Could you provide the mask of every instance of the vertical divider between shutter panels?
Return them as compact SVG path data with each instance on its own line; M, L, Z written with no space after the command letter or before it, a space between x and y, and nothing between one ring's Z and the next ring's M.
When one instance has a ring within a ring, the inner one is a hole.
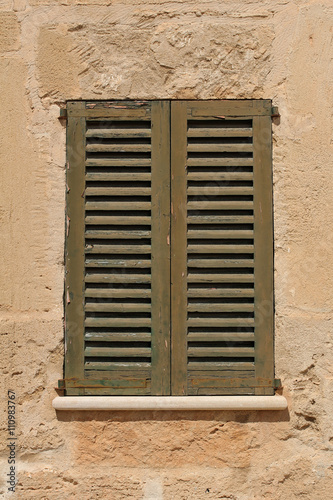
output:
M151 391L153 395L170 395L170 389L170 101L153 101L152 106L152 179L151 183L152 191L151 197L152 237L151 243L152 253L151 257L152 293L151 301L152 305L152 372Z
M187 390L187 242L186 229L187 205L186 182L187 140L187 103L183 101L173 101L171 105L171 333L171 350L172 354L171 371L171 385L172 395L187 395Z
M67 131L67 208L66 221L66 248L65 305L65 379L84 379L84 374L84 266L84 202L85 180L84 170L85 158L85 117L73 117L69 115ZM66 108L70 111L84 110L85 102L70 102ZM67 388L66 395L84 395L84 388Z
M267 395L274 394L273 331L274 312L273 281L273 224L272 201L272 161L271 138L271 116L253 116L254 161L254 236L255 296L255 374L258 385L262 379L271 380L272 387L256 387L255 394L260 395Z

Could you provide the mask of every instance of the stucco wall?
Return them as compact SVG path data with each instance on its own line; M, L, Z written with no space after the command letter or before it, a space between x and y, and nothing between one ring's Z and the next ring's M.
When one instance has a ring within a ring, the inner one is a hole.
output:
M0 216L1 225L0 316L2 409L0 493L4 498L35 499L123 499L190 500L194 499L271 500L329 498L333 485L333 359L332 340L333 184L332 153L333 9L331 0L200 1L97 0L0 0L1 177ZM147 98L271 98L281 113L280 121L274 120L274 175L276 322L276 375L281 378L289 405L285 412L127 412L55 413L51 405L63 365L63 268L65 173L65 128L57 118L65 99ZM8 388L16 391L17 415L18 485L14 494L7 492L8 455L6 413Z

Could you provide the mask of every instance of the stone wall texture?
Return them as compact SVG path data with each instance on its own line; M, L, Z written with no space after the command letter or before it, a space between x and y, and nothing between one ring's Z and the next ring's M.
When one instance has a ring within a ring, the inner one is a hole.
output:
M333 143L332 139L333 65L333 0L187 0L0 0L0 91L1 99L0 166L0 245L1 436L0 497L27 500L97 499L202 500L321 500L330 498L333 487L333 351L332 347L333 282ZM51 405L63 367L63 315L65 167L65 126L57 119L66 99L221 98L271 98L281 113L280 120L273 119L276 324L275 343L276 375L281 379L289 410L281 412L60 412L56 414ZM18 482L15 494L7 491L8 456L6 414L8 388L16 391L17 411Z

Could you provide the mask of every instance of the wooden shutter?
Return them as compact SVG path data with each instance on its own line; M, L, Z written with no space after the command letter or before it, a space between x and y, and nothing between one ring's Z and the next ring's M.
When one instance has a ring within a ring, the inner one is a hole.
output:
M236 394L273 394L273 262L271 150L271 101L173 101L164 101L142 102L110 101L106 102L70 102L67 107L68 117L67 137L68 149L67 175L66 312L65 394L155 395Z
M68 151L67 178L67 207L66 286L66 337L65 380L66 394L158 394L170 394L170 237L169 233L170 219L170 104L166 102L114 102L70 102L67 107L68 119L67 135Z
M172 394L273 394L273 264L271 142L271 101L241 101L171 102L171 171L172 175L171 264L172 365Z

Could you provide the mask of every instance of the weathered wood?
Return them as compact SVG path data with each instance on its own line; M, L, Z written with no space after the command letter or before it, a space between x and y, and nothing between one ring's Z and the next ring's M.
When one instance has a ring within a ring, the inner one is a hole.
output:
M227 259L229 260L223 259L188 259L188 267L197 268L222 268L220 269L229 268L249 268L253 267L254 263L254 259Z
M131 138L149 138L151 135L151 131L149 127L149 129L131 128L133 129L121 128L104 128L106 129L98 128L89 128L86 133L86 138L91 138L114 139L122 138L126 139Z
M233 347L219 347L213 346L215 347L192 347L188 348L188 353L189 357L250 357L254 357L254 348L246 347L237 348Z
M123 289L115 288L116 289L110 288L86 288L85 293L85 297L90 298L151 298L151 289L132 289L127 287Z
M85 147L85 119L68 117L67 126L67 183L68 187L67 194L67 214L66 263L65 302L66 306L65 317L66 340L65 359L65 378L75 377L83 379L84 373L84 322L83 299L84 277L84 199L81 195L84 191L84 169ZM67 104L67 110L81 111L85 104L81 102L72 102ZM76 394L84 394L79 388Z
M109 372L86 370L85 373L85 379L69 379L65 380L66 388L83 388L86 396L90 390L92 394L110 394L125 395L126 393L131 394L129 391L140 391L138 396L142 390L147 390L150 385L150 375L147 371L131 370L130 375L116 370ZM108 378L105 377L105 374L109 374ZM94 374L94 379L90 376ZM103 374L103 379L101 374Z
M189 101L188 108L188 117L193 119L203 117L211 119L215 117L222 120L227 117L236 116L248 117L264 115L271 116L271 100L225 100L221 101L213 100L209 101Z
M148 106L147 108L137 109L124 109L118 108L82 109L74 109L68 108L68 117L86 117L87 120L102 119L104 123L107 119L116 119L120 121L126 120L130 120L132 121L140 119L141 120L150 120L150 109Z
M151 268L151 260L149 259L131 260L133 259L106 259L86 259L85 264L86 268Z
M218 185L217 181L215 185L209 185L198 187L188 186L187 191L188 195L193 196L228 196L235 195L246 196L253 195L253 187L231 187L233 186Z
M227 245L208 245L188 244L188 253L192 253L196 254L203 253L207 254L212 253L212 254L235 253L253 253L254 249L254 245L233 245L229 244Z
M253 209L253 201L221 201L199 200L193 201L188 201L188 210L249 210Z
M99 211L107 210L112 211L110 210L126 211L147 210L151 210L151 202L132 201L120 202L92 201L86 200L86 211L95 210L101 210Z
M139 214L136 216L86 216L85 221L87 225L143 225L150 225L151 221L150 217L141 216Z
M222 181L253 181L253 174L250 172L241 172L243 171L235 172L194 172L190 171L192 172L188 172L187 178L191 181L215 181L213 182Z
M247 297L254 297L254 288L229 288L231 289L223 288L189 288L188 293L188 298L203 297L229 297L231 298L238 297L242 298Z
M111 379L115 376L117 378L118 376L123 377L129 376L129 377L133 376L134 379L143 377L149 379L151 378L151 365L150 360L144 361L139 361L134 358L133 362L121 361L118 358L115 362L108 360L101 362L102 364L106 363L107 367L104 372L103 367L100 367L95 371L93 367L91 366L86 367L85 373L86 379L98 379L102 378L106 380ZM92 360L88 364L99 362L96 360Z
M217 371L214 375L211 370L205 371L207 370L190 370L190 376L193 381L195 380L199 380L200 377L203 381L206 378L211 380L215 380L219 378L223 375L223 377L226 381L226 385L229 386L234 382L231 380L238 380L239 382L254 378L254 370L252 365L252 368L248 370L233 370L225 369ZM230 362L230 360L227 361Z
M152 193L150 188L134 187L86 187L86 196L148 196Z
M90 239L106 239L110 240L117 239L115 240L130 239L134 239L151 238L151 231L135 231L127 230L129 231L122 230L124 231L118 230L110 230L104 229L102 230L87 230L85 233L85 238L89 240Z
M189 127L187 134L189 138L198 137L208 138L211 137L252 137L252 128L233 128L229 127L221 128L223 127L218 128L214 127L209 128L201 127L193 128Z
M189 318L187 321L188 326L195 327L228 327L232 326L235 327L240 326L240 327L244 326L245 327L254 326L254 318L240 318L234 317L236 318Z
M188 386L188 394L194 396L228 396L226 395L233 396L247 396L254 395L255 388L247 387L236 388L230 387L194 387Z
M221 216L223 215L188 215L187 220L188 224L248 224L253 223L254 219L253 216L229 215Z
M254 312L254 304L238 303L234 304L230 303L223 304L211 303L192 303L188 305L188 311L191 312L214 312L212 313L219 312Z
M273 280L273 221L272 198L272 159L271 136L271 117L256 117L253 121L254 147L254 187L255 191L254 202L254 222L255 244L254 258L255 268L255 336L256 362L255 366L256 377L260 378L264 377L274 379L273 342L274 303Z
M90 357L130 357L128 358L135 357L151 357L151 348L141 348L137 347L133 348L132 347L128 348L122 348L100 347L85 347L85 356Z
M234 342L243 341L241 342L250 341L254 341L254 333L250 332L206 332L194 332L188 333L188 341L203 342Z
M111 396L115 395L120 396L132 395L141 396L150 394L150 374L146 374L147 370L130 370L130 375L129 375L116 369L108 372L101 370L102 371L86 370L85 373L85 379L79 380L74 380L72 379L66 380L66 393L75 394L75 391L80 390L85 395L92 395ZM89 378L89 374L94 374L94 380ZM109 378L101 378L107 373L109 374Z
M193 372L191 371L189 375L189 383L193 388L199 386L203 388L216 387L214 388L223 387L232 389L243 388L265 387L264 386L272 383L272 379L256 379L253 371L240 372L234 372L235 375L231 377L225 375L226 371L218 372L214 375L211 371L197 371ZM246 376L243 376L244 372Z
M147 381L145 386L139 387L133 385L130 387L115 387L97 388L93 387L92 389L88 388L84 389L84 394L88 396L88 395L99 396L146 396L151 395L150 382L151 381Z
M170 221L170 103L165 101L153 101L152 106L152 167L151 196L152 208L151 212L152 222L151 257L152 265L151 270L152 276L151 287L152 291L151 302L152 328L152 391L154 395L170 395L170 347Z
M86 147L86 152L99 152L103 153L114 152L120 153L125 152L140 152L138 153L147 152L151 151L151 144L129 144L125 143L113 144L101 144L89 143Z
M130 372L133 370L149 368L151 367L151 362L115 362L117 363L112 362L88 361L90 362L85 361L85 369L93 370L112 371L124 370L125 371ZM132 386L130 389L130 395L134 392Z
M112 172L87 172L86 175L86 180L89 181L121 181L125 182L140 181L151 181L151 173L141 173L143 172L138 173L128 172L124 173Z
M85 124L84 116L89 116L89 120L110 119L110 126L89 123L86 136L97 140L87 145L88 158L79 157L80 167L112 167L105 172L89 170L86 174L87 188L80 186L81 205L86 195L86 284L85 297L101 299L125 298L151 298L152 303L86 302L85 336L81 331L81 373L83 364L83 338L86 342L84 374L68 385L67 394L170 394L170 373L173 386L171 394L271 394L273 390L272 331L272 309L266 313L263 305L272 290L271 218L271 175L270 124L271 102L267 101L236 101L172 102L171 125L172 226L171 231L171 286L172 362L170 371L170 291L168 287L170 268L170 186L170 102L134 103L127 102L75 103L82 118L68 118ZM152 201L92 201L89 196L151 197ZM122 128L121 120L140 120L152 118L152 129L138 127ZM254 196L254 201L208 200L209 196ZM254 347L221 347L220 342L246 342L254 342ZM252 137L253 143L218 141L213 138ZM96 347L89 342L126 342L129 347L110 346ZM223 298L247 298L255 298L254 303L223 302ZM134 144L121 139L151 137L151 145L144 140ZM102 144L98 139L119 139L118 144ZM253 158L235 157L235 153L253 152ZM148 172L136 172L135 167L151 167L152 175ZM205 342L204 347L186 346L188 342ZM89 153L105 152L102 158L89 158ZM187 119L196 120L198 127L192 126L187 130ZM152 150L152 158L142 158L141 154ZM246 357L255 358L256 370L253 362L241 362ZM244 227L240 224L254 224L254 232ZM151 347L140 347L139 342L151 342ZM239 128L234 119L243 120L244 126ZM207 158L197 158L196 153L207 153ZM221 244L208 240L233 240ZM138 360L152 356L152 363ZM116 158L107 158L108 153L118 153ZM132 317L147 315L151 310L152 318ZM254 244L242 244L244 240L254 240ZM228 362L227 358L238 358L239 362ZM99 211L99 215L89 215L91 210ZM106 243L89 244L95 239ZM187 137L198 139L187 144ZM152 239L151 245L145 244L144 239ZM254 165L254 174L246 169ZM267 341L265 329L272 335ZM80 307L84 304L82 288ZM128 362L114 360L128 357ZM105 283L102 288L94 288L100 283ZM150 268L151 276L143 271ZM249 125L253 116L253 130ZM232 270L230 275L222 269ZM229 330L255 330L233 332Z
M123 327L151 327L151 322L150 318L134 318L136 317L128 318L103 318L89 317L85 319L85 326L88 327L97 327L95 328L102 327L112 328Z
M89 167L96 167L94 166L101 167L135 167L150 166L152 161L148 158L127 158L125 157L120 159L111 159L89 158L86 161L86 166Z
M119 370L114 370L111 374L109 370L104 371L99 370L95 372L94 370L86 370L85 374L85 378L90 382L97 379L106 383L113 380L130 380L132 377L134 380L143 379L147 379L150 383L151 373L150 368L132 368L130 372L126 373L124 369L120 368Z
M207 229L205 230L189 229L187 233L187 238L190 239L249 239L253 239L253 231L249 230L250 231L242 230L224 230L223 227L220 229L213 230Z
M189 360L189 373L192 371L215 371L221 370L242 371L253 370L254 366L254 362L228 362L230 361L221 362L213 361L213 360L205 362L199 362L195 361L195 357ZM223 373L221 377L223 380Z
M93 245L87 244L85 248L86 254L151 254L151 245L114 245L110 244L100 245Z
M218 157L214 158L209 157L205 158L187 158L187 167L219 167L226 166L230 167L253 166L253 158L238 158Z
M187 152L205 152L209 153L216 152L253 152L253 147L251 143L226 144L206 143L190 143L187 147Z
M254 283L254 274L224 274L220 273L214 274L194 274L190 273L187 278L189 283L195 282L198 283Z
M132 275L134 274L128 274L123 273L119 274L86 274L85 279L85 283L151 283L151 275L143 274L142 275L138 274Z
M146 100L115 100L103 101L105 100L99 101L94 100L92 101L86 101L86 109L110 109L126 110L127 113L129 110L144 109L150 114L150 101ZM114 123L111 124L114 125Z
M122 313L127 312L151 312L151 305L144 303L122 303L124 304L116 303L107 303L99 302L97 303L86 303L85 308L86 312L118 312Z
M96 331L92 332L85 332L85 340L89 341L118 342L151 342L151 334L149 333L133 331L131 332L101 332Z
M193 396L203 396L201 395L210 396L223 396L230 395L234 396L239 395L254 395L255 391L252 387L223 387L225 386L219 387L195 387L191 386L189 381L188 391L188 395ZM213 368L216 370L218 368Z
M187 203L186 192L186 167L187 155L186 151L187 143L186 137L187 127L186 111L188 105L183 101L173 101L171 105L171 221L171 321L172 327L171 338L172 350L171 381L172 395L187 395L187 342L186 337L187 329L186 325L187 309L187 288L186 277L187 273L186 232Z

